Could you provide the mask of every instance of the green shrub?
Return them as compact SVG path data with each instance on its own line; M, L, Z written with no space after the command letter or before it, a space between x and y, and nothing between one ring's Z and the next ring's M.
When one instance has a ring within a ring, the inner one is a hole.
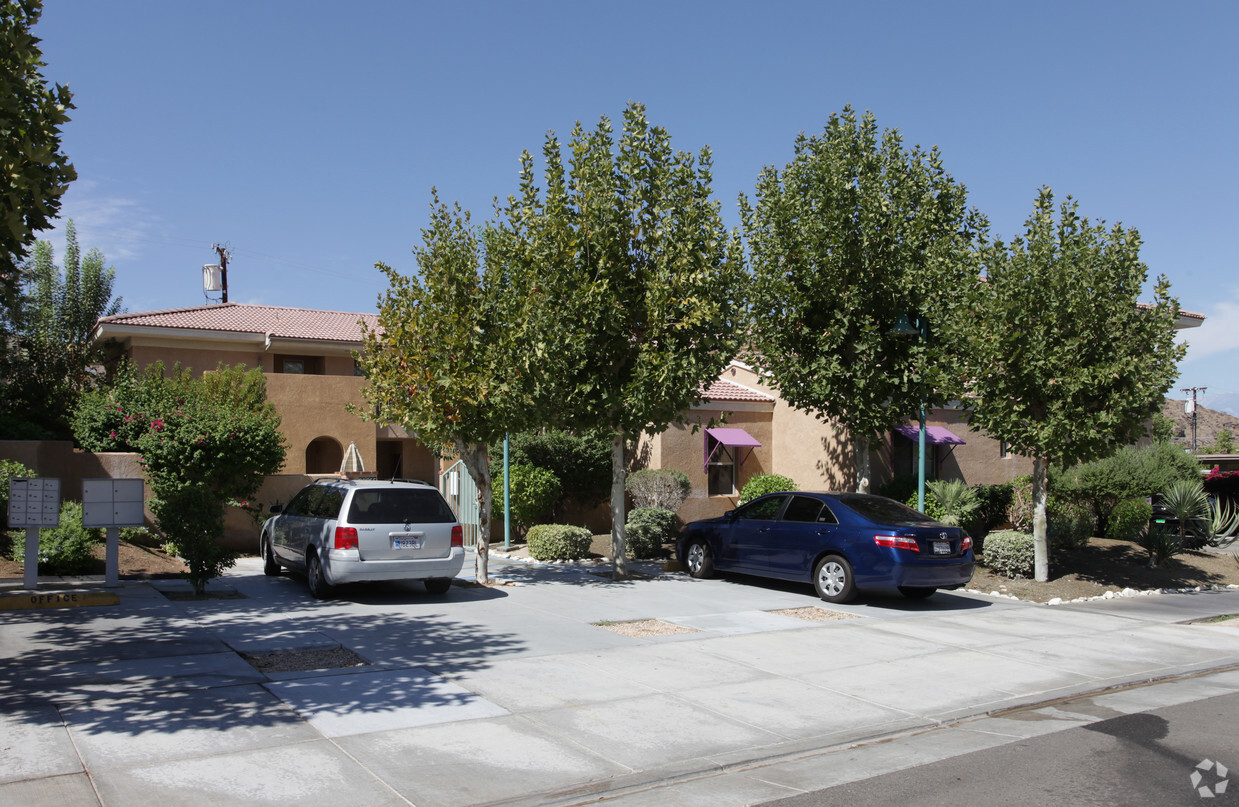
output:
M1087 507L1074 501L1063 500L1047 507L1047 537L1051 548L1076 550L1086 546L1094 531L1094 520L1092 514Z
M1148 567L1158 566L1166 560L1184 550L1184 544L1178 535L1160 526L1148 526L1136 536L1135 543L1146 550L1149 554Z
M740 502L746 502L768 493L788 491L795 491L800 489L795 481L787 477L775 474L757 474L749 479L742 489L740 495Z
M927 488L925 493L924 506L924 514L936 521L941 521L947 517L947 512ZM915 510L918 504L918 492L914 490L907 498L905 504Z
M1010 530L990 533L986 538L981 563L992 571L1014 578L1031 577L1034 571L1034 548L1032 534Z
M985 485L981 484L974 486L979 505L972 518L967 522L969 530L975 538L982 537L995 528L1009 522L1008 511L1012 499L1013 485L1005 484Z
M510 465L511 479L510 501L513 526L522 534L534 524L546 518L560 497L560 482L554 473L539 467L521 464ZM503 497L502 493L504 481L501 473L494 485L495 495L493 500L492 515L496 522L501 524L504 517Z
M1148 525L1152 517L1152 505L1142 499L1127 499L1118 503L1111 512L1106 530L1105 537L1112 540L1134 540Z
M656 469L650 468L636 471L628 475L625 489L632 498L636 509L655 508L668 510L675 514L691 492L691 482L684 472L674 469Z
M626 549L629 556L636 558L651 558L661 556L664 544L673 540L675 536L676 514L670 510L658 508L636 508L629 512L626 524Z
M538 560L578 559L586 556L589 552L592 541L592 535L587 528L565 525L541 524L530 528L527 535L527 545L531 557Z
M569 499L586 506L590 506L609 500L612 471L611 438L590 433L580 434L558 429L512 433L509 442L509 465L532 465L554 473L561 483L561 494L557 507ZM502 479L502 451L500 445L492 446L491 473L493 479Z
M1123 500L1150 497L1166 488L1175 480L1199 480L1200 470L1195 459L1182 448L1171 443L1155 443L1146 446L1121 448L1111 456L1065 469L1051 467L1051 494L1056 498L1072 498L1088 506L1097 520L1097 529L1103 534L1107 534L1112 510Z
M97 528L85 528L82 523L82 504L71 501L63 501L60 510L60 525L54 528L44 528L39 530L38 564L40 573L55 574L80 574L89 569L94 559L93 548L105 541L105 530Z
M1034 507L1031 476L1016 477L1012 482L1012 498L1007 510L1009 522L1013 530L1021 532L1031 532L1033 528Z

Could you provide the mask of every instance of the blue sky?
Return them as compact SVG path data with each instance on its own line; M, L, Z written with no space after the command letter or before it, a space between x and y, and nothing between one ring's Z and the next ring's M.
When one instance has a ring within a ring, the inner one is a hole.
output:
M131 312L202 304L201 264L214 262L213 242L232 246L229 281L231 301L371 312L385 286L376 261L412 272L411 248L426 222L431 186L485 220L493 199L516 192L519 152L538 153L548 129L566 136L577 119L591 127L602 114L617 119L629 99L646 103L650 120L668 129L677 148L714 150L714 188L728 224L738 226L737 195L749 193L762 166L787 162L797 132L817 133L844 104L874 111L881 126L899 128L908 142L941 148L945 165L1004 238L1020 231L1041 184L1077 198L1084 215L1139 228L1151 274L1166 273L1183 307L1209 316L1204 327L1187 332L1191 347L1176 387L1208 386L1207 396L1239 392L1239 280L1232 246L1239 170L1234 154L1239 119L1233 36L1239 25L1239 5L1232 2L848 3L824 2L353 2L222 0L208 4L143 0L48 0L38 27L50 81L70 84L76 106L63 143L79 173L61 213L75 219L83 247L100 247L117 273L116 291Z

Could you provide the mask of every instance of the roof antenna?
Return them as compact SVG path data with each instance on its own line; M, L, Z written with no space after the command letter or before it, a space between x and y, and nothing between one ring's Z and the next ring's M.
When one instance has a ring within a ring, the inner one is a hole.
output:
M219 256L220 263L203 265L203 286L204 296L208 302L214 302L209 294L213 292L222 292L222 303L228 303L227 264L233 252L228 245L213 244L212 248L216 251Z
M395 482L399 477L399 472L401 467L402 459L402 454L396 458L396 462L391 479L388 481Z

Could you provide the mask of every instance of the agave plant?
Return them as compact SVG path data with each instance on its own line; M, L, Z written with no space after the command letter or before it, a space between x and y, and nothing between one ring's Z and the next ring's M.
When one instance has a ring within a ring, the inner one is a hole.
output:
M1150 526L1135 537L1135 543L1143 548L1149 553L1148 566L1152 568L1158 566L1166 560L1182 551L1184 547L1180 537L1160 526Z
M1224 546L1235 541L1239 530L1239 510L1232 506L1230 500L1216 499L1209 502L1209 518L1205 520L1204 526L1208 541L1213 546Z
M1179 522L1179 539L1181 543L1187 543L1187 529L1190 524L1198 530L1204 530L1210 517L1209 503L1200 480L1177 480L1169 485L1162 494L1162 503L1166 508Z
M927 484L930 494L935 498L945 514L941 521L948 524L957 525L965 521L973 515L979 507L980 503L976 491L960 480L938 480Z

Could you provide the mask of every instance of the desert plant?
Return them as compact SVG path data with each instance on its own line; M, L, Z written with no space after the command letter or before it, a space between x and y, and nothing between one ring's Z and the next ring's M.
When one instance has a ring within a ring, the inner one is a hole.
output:
M518 534L523 534L534 524L548 516L560 497L561 489L559 479L551 471L531 465L510 465L511 480L510 493L511 519ZM496 496L493 501L492 516L496 521L502 521L504 515L503 496ZM501 473L494 483L495 489L501 491L505 482Z
M977 492L961 480L937 480L927 483L928 491L943 510L943 516L937 520L947 524L958 525L967 522L980 507Z
M573 526L540 524L530 528L527 535L527 544L531 558L538 560L577 559L587 556L593 537L587 528Z
M749 479L742 489L740 495L740 503L746 502L768 493L799 490L799 487L795 481L785 476L774 474L757 474Z
M649 558L661 555L663 544L673 540L675 535L676 515L673 511L659 508L636 508L629 512L626 527L629 548L634 558Z
M1196 542L1186 534L1189 526L1196 532L1203 532L1210 513L1209 504L1200 479L1194 480L1176 480L1166 487L1161 496L1162 505L1179 521L1178 539L1185 548Z
M1113 540L1133 540L1149 523L1152 517L1152 506L1142 499L1127 499L1118 503L1111 512L1105 534L1106 538Z
M626 482L626 490L633 500L635 509L657 508L676 512L686 499L691 491L691 482L685 473L676 469L662 468L649 468L636 471L629 475Z
M1208 501L1209 516L1203 523L1208 543L1213 546L1223 546L1231 543L1236 540L1236 535L1239 531L1239 510L1233 507L1229 501L1220 499L1213 499Z
M1091 512L1085 505L1069 500L1052 503L1047 512L1047 534L1051 547L1057 549L1080 549L1086 546L1094 531L1095 522Z
M1184 544L1180 537L1174 533L1159 526L1149 526L1135 537L1135 542L1149 553L1148 565L1150 568L1158 566L1166 560L1184 550Z
M993 571L1014 578L1030 577L1034 570L1034 553L1033 538L1031 534L1012 530L992 532L986 537L981 563Z

